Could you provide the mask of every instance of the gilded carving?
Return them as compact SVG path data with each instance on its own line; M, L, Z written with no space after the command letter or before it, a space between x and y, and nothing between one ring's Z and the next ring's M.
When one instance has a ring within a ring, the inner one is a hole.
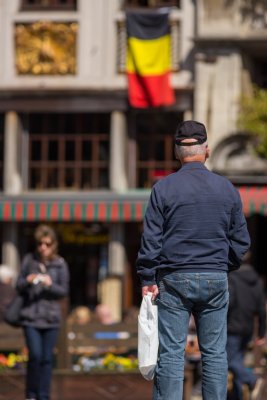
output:
M18 74L23 75L64 75L76 73L76 43L78 23L60 23L39 21L31 24L27 23L20 23L15 26L16 69Z

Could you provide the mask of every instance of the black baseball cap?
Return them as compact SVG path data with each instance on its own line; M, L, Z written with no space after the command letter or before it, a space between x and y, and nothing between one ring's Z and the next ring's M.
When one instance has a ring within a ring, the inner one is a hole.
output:
M207 139L207 134L206 130L205 125L199 122L191 120L190 120L182 122L178 125L175 136L175 143L180 146L191 146L204 143ZM193 142L181 142L185 139L195 139L195 141Z

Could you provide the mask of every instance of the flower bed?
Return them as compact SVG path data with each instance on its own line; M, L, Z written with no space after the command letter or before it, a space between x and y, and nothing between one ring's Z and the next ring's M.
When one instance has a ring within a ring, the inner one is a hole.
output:
M108 353L102 356L94 357L84 355L80 356L73 360L72 369L77 372L104 371L110 371L127 372L137 370L138 364L137 357L133 355L117 355L112 353Z
M12 370L24 370L28 357L27 359L27 354L22 353L18 354L14 353L7 353L9 354L0 353L0 372Z

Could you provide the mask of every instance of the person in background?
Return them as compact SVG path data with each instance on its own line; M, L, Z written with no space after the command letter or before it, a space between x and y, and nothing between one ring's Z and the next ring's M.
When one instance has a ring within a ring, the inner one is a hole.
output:
M114 321L110 307L106 304L98 304L95 308L95 315L96 321L97 321L105 325L109 325L114 323Z
M90 309L86 306L76 306L78 307L74 308L68 317L68 323L71 324L85 325L89 324L92 320L92 318Z
M25 256L22 262L21 271L18 278L16 286L18 292L24 295L25 303L21 313L22 325L28 350L29 357L27 365L26 382L26 400L49 400L52 373L53 357L53 352L58 335L61 319L61 312L59 300L68 295L69 285L69 276L68 267L65 260L58 253L58 241L54 230L50 227L46 225L39 225L36 229L34 235L36 246L36 251Z
M144 220L144 230L137 260L137 272L141 280L143 297L150 291L158 306L159 354L154 381L153 400L183 400L184 356L190 316L194 314L203 367L202 392L203 400L225 400L227 393L227 377L228 373L226 347L227 334L228 286L228 270L240 267L242 257L250 245L250 239L239 193L229 180L210 171L204 165L209 153L206 128L202 123L195 121L185 121L178 125L175 137L175 155L182 165L180 169L157 182L153 187Z
M14 275L13 270L9 267L5 265L0 265L0 322L4 322L4 315L6 307L16 295L16 291L13 286Z
M253 335L257 326L256 336L254 342L255 346L259 346L265 343L266 325L266 301L263 283L260 277L251 264L251 253L250 251L245 254L240 269L229 274L229 299L228 322L227 355L228 353L228 367L233 375L233 392L235 400L243 400L242 390L244 385L248 385L251 395L252 400L258 399L263 388L264 382L262 378L257 376L249 369L244 364L244 359L248 344L253 340Z

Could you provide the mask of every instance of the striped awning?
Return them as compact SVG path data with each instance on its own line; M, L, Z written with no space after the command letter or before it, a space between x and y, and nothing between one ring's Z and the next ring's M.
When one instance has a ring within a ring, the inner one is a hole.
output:
M0 220L5 221L88 221L114 221L142 221L145 211L146 205L147 204L139 201L133 202L127 202L121 203L116 201L111 203L100 202L96 203L92 202L84 203L64 201L52 201L45 203L36 203L29 201L5 201L0 204Z
M150 192L148 191L141 192L133 195L129 194L122 196L114 194L112 198L108 195L100 196L96 196L92 199L86 199L86 195L80 196L68 196L52 199L49 195L46 199L40 196L34 196L8 197L0 197L0 221L64 221L77 221L122 222L133 221L142 221L144 216ZM242 200L244 212L247 217L254 214L258 214L267 216L267 186L259 187L242 186L238 188Z
M243 205L243 210L246 216L250 216L254 214L258 214L267 216L267 186L258 187L256 186L241 186L243 187L238 187L238 188L241 198Z

